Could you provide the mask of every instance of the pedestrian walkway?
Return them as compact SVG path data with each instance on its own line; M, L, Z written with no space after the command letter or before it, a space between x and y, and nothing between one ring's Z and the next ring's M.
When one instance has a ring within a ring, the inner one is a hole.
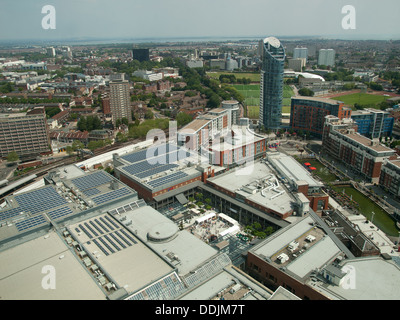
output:
M333 199L330 196L329 201L330 206L338 211L345 216L353 223L359 227L360 231L371 239L378 247L382 253L386 253L391 255L400 257L400 252L394 248L395 246L395 241L394 237L389 237L381 230L372 223L370 222L366 223L367 219L362 215L357 215L350 212L339 204Z

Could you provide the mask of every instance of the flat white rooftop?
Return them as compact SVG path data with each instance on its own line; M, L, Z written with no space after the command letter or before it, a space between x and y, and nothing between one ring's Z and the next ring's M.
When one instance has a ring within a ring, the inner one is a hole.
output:
M268 161L273 165L275 169L279 171L284 177L293 182L300 181L304 181L308 183L309 187L321 187L323 184L315 180L311 175L309 171L305 168L297 161L292 157L279 153L268 157Z
M218 251L216 250L185 230L180 231L173 222L150 206L145 206L131 211L114 216L118 219L122 219L126 225L129 224L128 228L139 238L178 269L179 275L185 275L196 268L207 260L217 255ZM174 259L175 256L180 260Z
M346 261L342 267L347 266L353 270L352 275L347 286L338 286L332 285L314 286L314 287L332 299L363 300L400 300L400 269L396 264L391 261L387 261L380 257L366 257ZM350 282L354 280L354 283Z
M131 239L126 236L127 232L124 227L113 220L116 226L109 221L106 214L94 217L69 226L69 231L83 246L86 252L90 253L95 257L97 264L111 276L118 286L123 287L128 293L133 292L167 274L173 271L172 267L135 237L133 234L129 234ZM94 237L90 239L84 231L83 233L83 228ZM104 232L100 234L95 226ZM107 256L101 249L105 250L108 254ZM92 234L97 231L97 236ZM110 252L110 247L115 252ZM103 229L103 227L107 227L107 231ZM113 230L108 226L113 226ZM76 229L81 231L77 233ZM125 248L121 247L123 243ZM112 217L108 216L109 220ZM116 250L115 244L118 248Z
M40 237L4 251L0 252L0 295L2 299L9 300L73 300L106 299L105 295L96 283L74 255L56 233L51 232L46 236ZM48 267L55 271L55 289L47 289L42 287L42 281L49 283L46 279L51 275Z
M228 172L209 179L208 180L216 185L221 187L230 192L235 193L249 200L282 214L292 210L292 204L294 200L286 191L286 189L276 181L276 177L270 168L265 163L258 161L247 164L229 171ZM258 186L269 182L277 184L278 188L268 188L266 184L258 190Z

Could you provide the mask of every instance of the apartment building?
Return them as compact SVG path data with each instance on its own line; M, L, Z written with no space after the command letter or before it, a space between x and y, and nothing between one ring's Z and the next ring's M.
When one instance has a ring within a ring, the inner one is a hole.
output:
M50 142L49 131L44 107L39 107L25 113L9 114L0 114L0 157L6 157L11 152L16 152L21 157L27 157L50 151Z
M385 160L393 160L397 158L395 151L385 146L380 144L378 139L370 139L358 133L356 123L351 119L345 119L341 120L337 117L329 115L325 118L326 120L322 137L322 146L323 150L336 159L340 161L357 173L363 175L367 180L378 184L382 166Z

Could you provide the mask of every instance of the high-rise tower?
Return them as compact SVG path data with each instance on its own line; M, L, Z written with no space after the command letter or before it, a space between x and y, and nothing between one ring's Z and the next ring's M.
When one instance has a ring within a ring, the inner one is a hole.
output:
M283 91L284 66L285 56L285 51L280 41L274 37L269 37L260 41L259 48L259 52L262 60L262 64L260 84L260 102L259 121L260 125L268 129L277 129L281 126Z
M130 86L128 80L120 79L113 79L110 83L110 107L112 115L112 121L115 127L117 119L127 118L130 123L132 120L130 101L130 94L129 90Z

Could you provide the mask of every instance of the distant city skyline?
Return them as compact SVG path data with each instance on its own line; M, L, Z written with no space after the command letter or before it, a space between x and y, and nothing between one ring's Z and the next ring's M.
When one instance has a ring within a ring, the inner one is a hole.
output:
M250 38L259 39L268 36L284 37L291 36L315 36L327 38L373 40L400 39L400 23L397 16L400 8L400 2L396 0L375 1L371 0L338 0L334 1L318 0L309 0L301 2L297 0L284 0L280 1L258 0L241 1L237 0L205 0L200 3L192 0L119 0L111 2L104 0L75 0L65 1L21 0L17 1L3 0L0 15L0 41L23 41L27 40L50 41L55 40L59 41L101 39L161 39L230 38ZM55 7L56 29L42 29L42 19L47 15L41 11L46 4ZM355 7L355 29L343 29L342 21L346 14L342 13L342 8L347 5Z

